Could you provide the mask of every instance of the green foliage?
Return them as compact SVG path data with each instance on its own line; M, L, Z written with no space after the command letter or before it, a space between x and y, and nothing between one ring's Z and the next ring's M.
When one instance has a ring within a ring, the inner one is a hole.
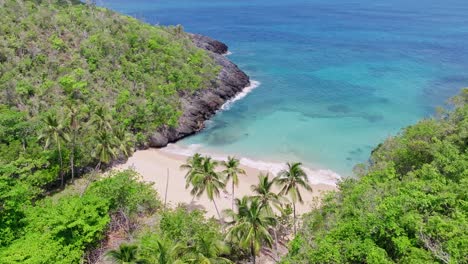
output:
M227 234L228 240L238 244L243 249L250 251L254 264L256 263L256 256L264 245L271 247L273 243L273 239L267 228L276 226L276 221L275 217L270 215L265 209L265 207L258 198L245 197L240 200L236 198L237 211L227 210L226 213L231 219L231 221L227 223L231 226Z
M32 215L25 215L30 209L32 201L38 201L37 206L51 207L56 205L40 201L49 191L59 186L64 187L67 179L73 179L91 168L99 168L107 166L116 159L122 159L132 154L135 147L145 144L149 134L159 127L176 125L181 112L180 105L180 94L188 94L205 87L216 77L218 70L207 53L195 47L188 35L181 30L149 25L105 9L75 1L25 1L7 0L1 1L0 16L0 251L10 245L19 247L33 241L32 235L23 236L25 232L32 232L29 220ZM62 201L64 206L76 208L95 206L94 210L114 210L123 204L130 204L126 209L131 213L154 205L154 201L141 200L152 189L139 186L127 190L116 185L129 183L124 179L116 177L109 185L102 183L96 185L88 191L99 190L103 194L122 193L122 197L107 198L108 204L94 204L95 200L88 200L89 204L81 204L72 200ZM56 242L45 245L36 242L37 248L58 245L62 242ZM76 244L78 248L89 242L83 241ZM127 181L134 181L133 176L127 174ZM54 239L51 233L43 239Z
M74 177L79 168L107 165L113 160L130 155L135 146L145 144L150 133L162 126L175 126L181 113L179 96L205 87L216 77L218 70L207 53L195 47L186 33L168 28L149 25L105 9L87 5L77 1L66 3L62 1L22 1L4 0L0 9L0 177L16 177L21 172L26 182L28 177L34 177L35 187L51 187L56 179Z
M290 252L284 263L468 263L468 198L467 194L468 186L467 124L468 120L467 90L463 90L461 95L454 99L455 107L451 112L445 112L441 118L424 120L407 128L397 137L390 138L373 151L367 170L359 179L347 179L339 184L339 192L328 195L323 201L322 207L311 212L305 216L303 226L295 240L290 244ZM301 240L301 247L296 246Z
M166 264L173 263L232 263L225 256L230 252L229 248L226 244L219 223L213 219L207 220L204 216L204 212L196 210L191 212L182 207L179 207L174 210L163 211L158 224L155 228L142 231L136 242L139 247L139 256L143 259L150 263Z
M147 185L138 181L135 173L130 170L116 173L111 173L108 178L92 183L83 196L74 193L48 197L38 202L34 205L28 205L21 209L23 217L19 221L23 227L20 237L12 242L8 247L0 248L0 258L3 263L79 263L85 250L102 239L110 220L110 214L118 210L127 212L128 217L143 212L156 210L160 203L151 185Z

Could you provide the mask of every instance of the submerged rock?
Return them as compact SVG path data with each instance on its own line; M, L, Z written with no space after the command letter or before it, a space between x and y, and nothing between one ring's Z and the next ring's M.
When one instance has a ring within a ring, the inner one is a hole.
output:
M222 67L216 80L211 83L211 86L200 90L193 94L185 95L181 97L182 113L177 126L173 128L167 127L161 128L150 137L149 142L150 147L160 148L178 140L193 134L204 128L204 122L213 116L218 109L227 101L232 98L240 92L246 87L250 85L249 77L234 64L226 58L223 54L227 53L228 49L227 45L223 43L205 36L194 34L189 34L197 47L207 50L216 63Z

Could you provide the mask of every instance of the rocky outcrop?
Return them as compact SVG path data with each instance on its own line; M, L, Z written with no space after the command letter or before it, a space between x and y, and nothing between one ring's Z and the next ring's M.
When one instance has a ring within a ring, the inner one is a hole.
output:
M222 55L228 52L228 47L223 43L205 36L194 34L190 34L190 36L197 47L207 50L218 65L222 67L217 79L212 82L211 87L205 89L201 89L193 94L182 96L181 101L183 113L179 120L178 126L174 128L164 127L160 129L151 136L149 142L149 146L157 148L163 147L170 143L191 135L203 129L205 121L212 117L226 101L230 99L240 92L246 87L250 85L249 77L234 64Z

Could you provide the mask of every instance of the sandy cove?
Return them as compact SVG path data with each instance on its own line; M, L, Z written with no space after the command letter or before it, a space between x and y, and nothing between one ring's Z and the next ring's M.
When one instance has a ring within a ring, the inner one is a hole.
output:
M148 149L135 152L126 163L115 167L119 170L132 168L140 174L145 182L154 182L154 187L159 194L162 201L164 201L167 178L169 178L167 195L167 203L171 206L176 206L179 204L184 204L193 209L196 208L206 210L208 216L216 216L216 211L212 202L204 194L202 197L193 199L189 189L185 189L185 177L186 171L179 169L185 162L188 157L165 152L158 149ZM258 183L257 175L262 172L260 170L242 165L241 167L245 170L247 175L240 175L239 185L235 190L235 197L240 198L246 195L252 195L251 186ZM321 196L324 192L336 190L336 186L323 184L314 184L312 193L304 191L302 193L305 204L297 204L297 212L300 214L309 211L314 204L315 198ZM231 186L229 182L226 188L227 192L221 194L216 200L217 206L220 211L231 208ZM169 177L167 176L169 171Z

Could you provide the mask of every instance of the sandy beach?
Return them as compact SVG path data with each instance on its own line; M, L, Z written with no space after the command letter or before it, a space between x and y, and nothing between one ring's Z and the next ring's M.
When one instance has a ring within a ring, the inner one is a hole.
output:
M207 216L216 216L216 211L213 204L205 195L199 198L194 199L190 194L190 190L185 189L185 175L186 171L180 169L180 166L186 162L186 156L169 153L159 149L149 149L135 152L128 160L125 164L120 165L115 169L123 169L132 168L140 174L145 182L154 182L154 187L158 192L164 203L167 186L167 202L169 206L176 206L179 204L184 204L191 208L199 208L207 211ZM303 191L302 193L305 204L297 204L297 210L299 214L309 211L311 207L315 204L315 198L321 196L325 192L337 189L334 185L322 184L312 184L313 193ZM240 181L239 185L235 190L235 197L240 198L246 195L251 195L251 185L258 183L257 175L262 172L258 169L242 165L247 175L240 175ZM216 203L220 211L231 208L231 185L228 183L226 192L222 192L220 196L216 199Z

